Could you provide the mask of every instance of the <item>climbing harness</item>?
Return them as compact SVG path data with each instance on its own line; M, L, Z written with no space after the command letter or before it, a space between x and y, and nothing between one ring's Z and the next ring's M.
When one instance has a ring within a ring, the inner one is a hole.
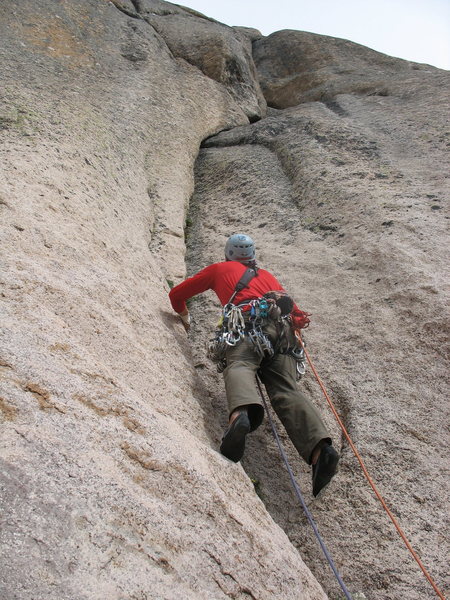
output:
M210 359L217 364L217 368L218 372L222 372L225 367L225 356L227 347L233 347L244 337L245 329L245 321L241 309L237 306L228 303L224 306L221 318L218 324L218 328L215 337L209 341L207 352Z
M222 372L226 365L225 355L228 347L234 346L245 337L250 341L256 354L263 360L272 358L276 351L271 341L264 331L263 326L267 319L273 318L284 325L283 321L289 321L286 317L272 316L271 305L263 299L254 299L242 305L225 305L214 339L209 341L207 352L209 358L216 363L218 372ZM291 356L296 360L296 377L298 381L306 373L306 357L302 347L295 344L277 352ZM250 305L250 309L244 313L242 307Z
M273 306L269 304L267 300L263 296L263 298L252 300L248 303L250 307L248 319L246 327L246 333L249 340L252 344L254 350L261 359L266 358L264 357L271 358L274 354L274 349L269 338L264 332L262 327L265 320L269 318Z
M271 341L264 331L263 326L267 319L272 319L284 325L287 321L291 327L291 312L294 304L291 298L283 291L270 291L262 297L246 301L238 305L234 305L233 301L237 294L244 289L257 274L257 267L248 267L238 282L230 299L223 307L221 315L214 338L208 342L207 354L210 359L217 364L217 369L220 374L226 368L226 348L236 346L245 336L250 341L254 350L261 360L273 358L275 350ZM306 368L306 362L304 352L301 346L295 344L280 352L292 356L296 362L296 374L298 380L304 375ZM307 314L297 310L300 315L304 315L308 323Z
M352 600L352 597L341 577L325 544L320 534L317 526L306 504L296 480L286 454L280 440L279 436L262 390L260 379L256 375L256 383L263 403L264 409L268 417L274 436L287 470L296 495L304 511L306 516L312 527L324 554L342 590L347 599Z
M266 355L273 356L273 349L270 341L261 328L262 319L267 318L269 313L269 302L265 299L252 300L235 306L233 301L237 294L249 285L250 281L257 275L257 266L247 268L237 283L230 299L223 307L215 337L209 341L207 350L208 356L212 361L217 363L217 371L222 373L226 365L225 357L227 348L235 346L247 335L254 347L256 352L262 357ZM249 307L250 317L247 321L243 311L244 307Z
M271 358L274 354L274 350L271 342L269 338L264 332L262 326L264 322L269 316L271 305L264 299L256 299L245 302L241 305L226 304L223 308L222 314L215 337L209 342L208 349L208 356L212 361L217 363L217 368L218 372L222 372L226 365L225 353L228 347L233 347L245 337L251 342L255 351L261 359L266 357ZM251 307L245 312L241 309L245 307Z
M234 305L233 301L237 294L249 285L250 281L257 275L257 266L246 269L236 285L232 295L223 308L221 317L218 323L218 327L215 337L208 342L207 352L209 359L216 363L218 372L223 372L226 365L225 356L227 347L234 346L244 337L245 329L245 321L240 307Z
M344 424L340 418L334 405L322 382L300 335L296 334L297 339L303 350L309 364L320 387L341 429L361 467L368 482L396 529L412 556L419 566L426 578L433 588L440 600L445 600L443 595L430 575L417 554L414 550L402 529L378 490L367 469Z
M255 352L261 360L272 358L276 352L288 355L296 360L296 380L301 379L306 371L306 358L303 348L296 343L280 350L279 343L274 347L269 337L264 331L263 326L270 318L281 325L281 332L286 327L291 327L289 315L281 316L272 300L267 301L264 297L251 300L239 305L228 304L223 307L222 315L219 321L215 337L209 341L207 352L209 358L216 363L218 372L222 372L226 366L226 361L225 357L227 348L234 346L245 337L250 341ZM243 308L248 308L244 313Z

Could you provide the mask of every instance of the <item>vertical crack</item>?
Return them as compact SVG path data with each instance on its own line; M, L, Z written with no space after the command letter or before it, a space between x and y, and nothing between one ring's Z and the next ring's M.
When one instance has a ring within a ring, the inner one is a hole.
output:
M110 0L111 3L121 12L129 17L139 19L140 15L136 12L129 8L120 0ZM137 10L136 6L136 2L134 0L130 0L133 4Z

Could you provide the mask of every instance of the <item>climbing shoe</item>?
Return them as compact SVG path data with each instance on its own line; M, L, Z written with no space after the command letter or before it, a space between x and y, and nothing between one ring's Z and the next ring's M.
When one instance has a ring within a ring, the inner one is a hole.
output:
M245 438L250 430L250 422L246 412L241 412L224 433L220 449L221 454L230 460L234 462L240 461L244 453L245 447Z
M329 483L336 472L339 459L339 455L331 445L327 445L322 448L318 459L316 463L312 468L312 473L313 495L316 497L323 488Z

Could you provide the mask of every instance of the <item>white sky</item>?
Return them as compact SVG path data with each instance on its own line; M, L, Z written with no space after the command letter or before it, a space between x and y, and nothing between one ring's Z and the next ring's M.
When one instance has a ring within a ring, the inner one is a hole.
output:
M283 29L294 29L348 39L389 55L417 62L430 64L445 69L450 69L450 0L180 0L171 0L196 10L227 25L238 25L256 28L264 35Z

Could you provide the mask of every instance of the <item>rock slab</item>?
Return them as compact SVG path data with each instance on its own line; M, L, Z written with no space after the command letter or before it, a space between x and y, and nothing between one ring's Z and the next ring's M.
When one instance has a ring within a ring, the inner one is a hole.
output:
M211 293L193 301L194 328L188 338L166 299L171 285L213 260L220 260L227 235L244 230L256 239L259 263L274 272L314 319L306 342L367 465L433 576L447 592L448 516L445 441L448 387L448 279L445 252L447 238L448 72L380 55L350 42L299 32L278 32L266 38L248 27L229 28L189 9L158 0L22 1L0 7L2 86L0 93L0 207L2 227L2 338L0 360L1 470L1 597L17 600L121 600L226 598L267 600L339 598L341 593L294 498L266 423L251 437L242 466L230 463L217 452L226 417L223 386L203 350L220 310ZM420 600L433 593L396 537L366 485L310 374L301 383L323 412L342 456L340 473L324 497L310 498L310 475L281 432L301 486L338 567L355 598Z

